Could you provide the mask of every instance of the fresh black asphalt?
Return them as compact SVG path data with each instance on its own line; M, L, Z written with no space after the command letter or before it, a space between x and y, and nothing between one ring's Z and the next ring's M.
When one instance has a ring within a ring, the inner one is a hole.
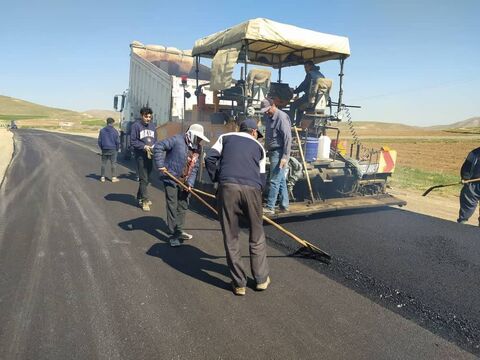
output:
M169 248L165 232L163 195L157 179L151 189L154 204L150 213L145 213L135 206L136 183L130 162L120 167L120 183L98 182L99 158L95 151L96 139L30 130L18 130L16 134L17 151L0 194L0 359L142 359L165 358L196 359L393 358L397 359L472 358L479 354L480 304L480 229L394 209L345 212L285 220L280 223L301 237L316 244L333 256L331 264L290 256L297 247L274 228L266 227L270 245L268 250L273 283L267 291L259 293L249 287L245 298L235 297L229 290L229 280L218 223L195 203L187 216L187 228L196 238L180 248ZM248 255L244 233L242 254Z

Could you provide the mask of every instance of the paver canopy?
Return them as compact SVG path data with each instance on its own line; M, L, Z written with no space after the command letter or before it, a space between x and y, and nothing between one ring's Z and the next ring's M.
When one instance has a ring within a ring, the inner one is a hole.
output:
M262 65L276 68L297 65L309 60L318 63L329 60L347 58L350 54L349 41L347 37L331 35L276 22L265 18L256 18L197 40L192 51L192 56L199 55L205 57L214 58L219 50L238 49L244 45L248 45L248 63ZM243 61L241 51L238 61Z

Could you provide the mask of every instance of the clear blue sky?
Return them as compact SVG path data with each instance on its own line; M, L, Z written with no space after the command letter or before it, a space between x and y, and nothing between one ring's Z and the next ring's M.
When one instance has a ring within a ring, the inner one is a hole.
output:
M474 116L480 116L480 98L478 88L480 81L480 0L405 0L399 1L381 0L291 1L292 7L277 1L168 1L55 0L33 1L2 1L0 20L0 94L15 97L45 105L81 111L89 109L111 109L113 95L128 87L129 61L129 43L136 39L146 44L160 44L189 50L196 39L252 18L262 17L322 32L346 36L350 38L351 56L346 62L344 95L346 103L362 105L363 109L352 112L356 121L368 120L394 122L423 126L456 122ZM284 79L292 85L298 85L304 75L303 68L297 67L284 72ZM338 82L338 62L322 64L322 73Z

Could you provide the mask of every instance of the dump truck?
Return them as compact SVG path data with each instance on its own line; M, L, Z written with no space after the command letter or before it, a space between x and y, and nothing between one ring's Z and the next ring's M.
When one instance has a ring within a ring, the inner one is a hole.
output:
M334 80L322 78L313 78L306 93L308 100L304 107L304 113L301 124L292 126L293 145L288 178L290 201L289 211L277 213L271 217L286 217L348 209L381 207L393 205L404 206L405 202L387 193L387 180L395 170L396 152L388 148L370 149L362 144L354 129L348 105L343 102L343 82L345 61L351 55L348 37L322 33L262 18L256 18L196 40L191 54L195 59L197 70L207 58L211 66L208 89L214 93L213 104L202 109L211 109L210 117L212 121L224 120L228 131L247 117L255 117L262 122L262 116L259 112L260 101L267 96L273 100L278 108L289 112L293 93L292 88L282 80L282 69L293 66L300 66L310 61L316 64L328 61L339 61L338 96L335 100L330 93ZM353 140L349 147L340 148L342 135L337 124L342 121L348 121ZM199 186L212 187L204 171L200 171ZM239 80L232 79L236 65L241 66ZM273 82L270 69L277 71L277 79ZM219 105L222 101L230 104L225 107ZM262 67L253 68L254 64ZM198 85L201 78L196 78Z
M146 105L153 110L153 123L158 127L160 132L159 137L165 137L174 133L191 121L192 109L197 106L198 97L193 96L194 92L210 79L210 68L203 65L196 67L190 50L180 50L174 47L167 47L160 45L145 45L138 41L133 41L130 45L130 68L128 89L121 94L115 95L113 105L114 109L120 112L120 132L122 152L126 158L130 158L130 129L133 122L140 119L140 109ZM205 101L213 102L213 93L209 91L202 91Z

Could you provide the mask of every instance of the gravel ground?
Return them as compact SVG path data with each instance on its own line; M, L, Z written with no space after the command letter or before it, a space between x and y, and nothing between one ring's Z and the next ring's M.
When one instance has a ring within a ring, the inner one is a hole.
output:
M1 184L8 166L12 157L13 151L13 133L3 128L0 128L0 184Z

